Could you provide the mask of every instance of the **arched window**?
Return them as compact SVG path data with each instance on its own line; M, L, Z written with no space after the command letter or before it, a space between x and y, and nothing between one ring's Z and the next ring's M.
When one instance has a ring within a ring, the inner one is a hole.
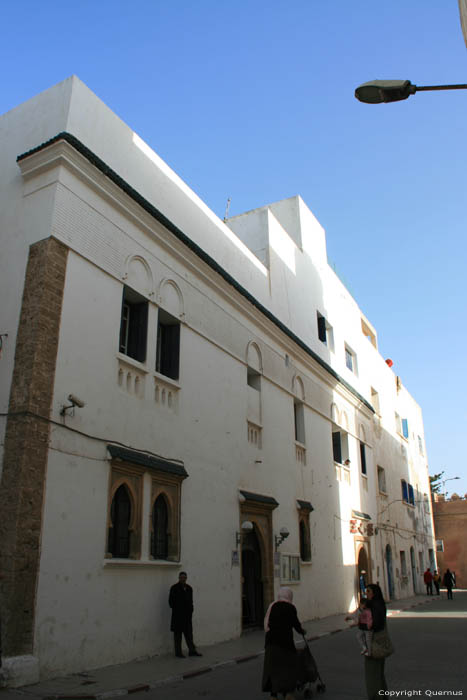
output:
M113 498L111 506L111 526L109 530L109 551L113 557L122 558L128 558L130 553L130 534L131 510L131 500L126 486L122 484L116 491Z
M153 527L151 553L154 559L168 559L168 508L166 498L161 493L155 500L152 513L152 525Z

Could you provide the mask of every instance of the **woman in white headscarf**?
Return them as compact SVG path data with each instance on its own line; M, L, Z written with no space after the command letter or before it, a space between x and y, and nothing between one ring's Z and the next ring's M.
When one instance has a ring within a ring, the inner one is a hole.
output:
M263 669L262 690L271 693L271 698L277 700L279 693L283 694L286 700L294 700L293 692L296 686L298 673L297 654L293 638L293 628L300 634L306 634L299 621L296 609L292 602L294 594L290 588L284 587L279 590L278 598L269 607L265 615L264 626L266 631L264 665Z

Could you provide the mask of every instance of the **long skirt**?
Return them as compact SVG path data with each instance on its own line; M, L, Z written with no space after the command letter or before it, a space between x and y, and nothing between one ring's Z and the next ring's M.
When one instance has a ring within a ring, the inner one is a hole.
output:
M265 649L262 684L262 688L263 692L269 692L275 695L279 693L285 694L292 691L296 688L298 675L298 657L296 649L287 649L274 645L267 645Z
M365 677L368 700L380 700L381 696L380 691L387 690L387 686L384 669L385 669L385 659L375 659L371 657L365 657Z

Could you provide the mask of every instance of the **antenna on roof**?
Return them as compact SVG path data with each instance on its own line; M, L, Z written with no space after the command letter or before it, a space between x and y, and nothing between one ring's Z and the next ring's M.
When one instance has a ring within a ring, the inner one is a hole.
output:
M231 200L230 196L227 200L227 201L224 218L224 222L227 220L228 216L229 209L230 207Z

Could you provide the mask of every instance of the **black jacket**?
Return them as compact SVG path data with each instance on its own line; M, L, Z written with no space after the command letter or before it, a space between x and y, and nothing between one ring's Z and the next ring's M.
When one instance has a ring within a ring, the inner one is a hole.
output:
M281 647L286 649L295 650L293 638L293 628L300 634L304 631L298 619L296 608L293 604L283 601L278 601L272 606L269 617L269 629L266 634L265 643L266 646L273 645Z
M443 584L446 588L451 589L453 588L454 584L454 577L452 573L453 572L448 572L446 571L443 577Z
M371 611L373 620L372 630L375 632L384 629L386 622L386 605L383 599L372 599L368 601L368 606Z
M171 624L171 631L183 631L186 625L191 623L193 608L193 592L191 587L186 583L184 587L181 583L177 583L170 588L169 601L169 605L172 609Z

